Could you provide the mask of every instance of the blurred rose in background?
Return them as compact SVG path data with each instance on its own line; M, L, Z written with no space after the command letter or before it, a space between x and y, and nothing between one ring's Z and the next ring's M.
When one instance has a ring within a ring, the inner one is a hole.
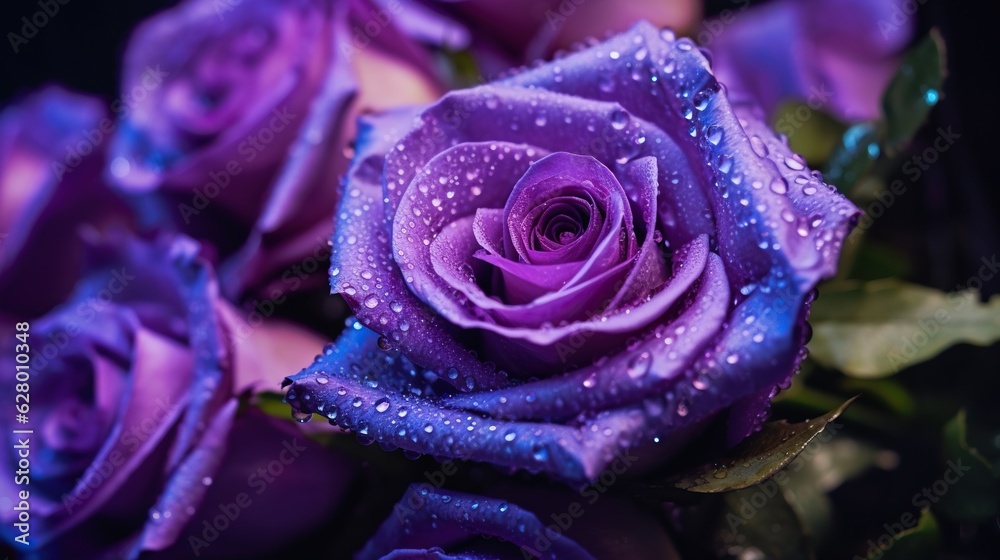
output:
M144 551L166 551L162 558L235 557L267 553L309 532L334 512L355 467L309 440L290 420L280 420L243 406L265 373L294 369L303 356L318 353L323 341L297 325L272 323L256 331L236 318L228 304L218 298L215 277L190 238L162 238L147 243L115 232L89 249L88 270L69 299L47 315L31 323L31 417L32 436L10 435L0 454L3 496L16 496L17 438L30 438L31 552L46 557L133 558ZM296 508L313 522L272 515L286 492L310 494ZM4 533L10 539L17 512L3 507ZM13 403L13 385L4 383L1 393ZM313 489L309 481L320 476L331 481ZM2 421L8 430L20 428L9 415ZM13 364L13 358L4 347L4 359Z
M227 3L207 0L189 0L144 22L134 33L126 51L121 98L111 106L124 120L112 144L109 177L129 193L155 192L156 203L144 205L147 220L160 225L167 223L213 243L229 261L222 267L223 290L233 296L277 282L286 268L324 248L332 228L333 209L339 193L339 178L347 164L356 115L397 105L424 102L441 93L424 52L397 30L395 20L407 17L407 5L395 1L380 6L364 0L310 0ZM312 277L322 283L323 271Z
M79 276L82 264L83 242L79 235L81 228L95 230L127 221L127 210L102 180L101 172L105 159L105 136L113 124L100 100L68 91L57 86L50 86L26 97L0 113L0 276L0 318L8 315L23 319L43 313L68 295Z

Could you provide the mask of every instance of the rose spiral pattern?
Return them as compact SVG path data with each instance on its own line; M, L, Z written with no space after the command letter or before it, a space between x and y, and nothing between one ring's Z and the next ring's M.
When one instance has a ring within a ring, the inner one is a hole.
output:
M826 183L765 126L754 107L731 105L706 56L690 41L640 22L630 31L570 55L491 84L451 93L426 108L369 118L363 126L338 213L330 275L333 290L345 297L357 316L338 343L298 374L287 378L287 398L300 416L314 412L383 446L545 472L573 481L593 479L623 447L679 443L683 432L729 409L730 441L738 441L757 427L777 386L786 383L801 359L809 329L805 321L815 283L834 273L841 243L858 213L855 207Z

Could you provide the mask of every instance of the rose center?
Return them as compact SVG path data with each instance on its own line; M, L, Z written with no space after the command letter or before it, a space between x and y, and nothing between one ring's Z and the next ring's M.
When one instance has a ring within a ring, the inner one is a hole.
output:
M543 251L565 246L577 240L584 231L591 225L593 208L592 201L574 197L565 197L557 201L548 201L541 206L536 223L531 226L533 249Z

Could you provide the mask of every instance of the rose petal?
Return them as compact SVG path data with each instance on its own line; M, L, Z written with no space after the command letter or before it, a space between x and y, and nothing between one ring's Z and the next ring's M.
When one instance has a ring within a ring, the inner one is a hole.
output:
M589 249L590 256L562 289L567 290L587 281L634 255L635 247L631 208L621 186L610 170L595 159L557 151L535 162L520 178L507 199L504 221L508 226L505 235L505 258L514 261L514 251L521 256L520 261L531 264L550 264L533 262L524 230L514 232L515 224L523 224L528 213L534 211L547 200L571 191L580 191L579 196L587 195L597 204L602 215L600 232L597 236L598 245ZM626 247L621 246L623 229L625 233ZM517 304L526 302L514 300L507 303ZM518 279L529 280L519 274Z
M721 259L710 253L699 290L692 297L692 304L677 317L651 329L652 336L603 362L562 375L506 389L483 393L459 395L443 400L446 405L487 413L494 417L517 419L556 419L572 417L584 411L596 411L635 403L652 395L659 395L669 390L679 376L687 371L693 359L716 334L725 319L730 301L728 286Z
M413 393L402 393L377 383L362 382L357 372L364 370L378 372L377 379L394 375L421 377L421 372L377 348L377 335L361 327L348 329L331 349L310 366L285 380L288 401L297 411L322 414L341 427L356 432L362 440L435 455L483 461L518 468L546 471L572 481L586 480L598 473L613 457L618 445L616 434L630 434L641 428L642 414L600 415L579 427L564 425L493 420L458 409L439 406L437 399L428 399ZM599 440L587 437L591 429L605 431L610 435Z
M134 32L126 53L122 90L142 89L146 94L130 111L112 145L112 152L131 161L127 172L115 176L128 189L148 189L158 184L168 172L174 185L184 189L204 181L204 169L223 170L235 146L268 121L272 109L284 102L291 107L306 106L312 88L301 86L321 73L323 57L308 56L322 36L325 18L316 17L315 8L307 3L276 10L275 2L265 2L229 12L226 24L220 28L218 15L209 2L187 1L143 23ZM281 159L281 150L275 152L263 151L253 164L255 168ZM237 203L233 210L253 213L254 197L238 201L225 197L225 204ZM294 127L285 127L283 145L295 132ZM184 29L185 41L177 41L177 29Z
M440 549L435 548L433 549L400 549L394 550L383 556L381 560L488 560L480 555L459 553L456 555L450 554L446 554Z
M258 391L276 390L282 379L281 373L298 368L302 356L314 355L320 352L325 342L323 338L297 324L272 318L254 327L230 305L220 302L216 307L230 344L234 374L234 393L240 393L247 389Z
M95 146L84 133L101 135L100 129L112 123L101 100L50 86L33 93L0 112L0 310L22 319L39 316L66 300L81 272L85 254L85 245L78 230L128 222L128 210L103 182L100 175L105 153L99 140ZM59 255L58 259L40 259L37 255Z
M183 478L186 487L179 485L164 496L154 509L160 515L152 519L136 549L157 550L166 558L198 557L223 558L269 557L291 542L297 542L312 531L326 523L339 507L357 472L356 466L344 456L323 447L310 439L292 422L271 417L251 407L238 415L228 432L224 441L215 440L225 451L216 470L200 469ZM204 522L211 524L224 508L239 507L239 515L213 540L203 540ZM274 512L287 507L291 495L297 497L308 493L310 500L296 502L296 515L274 517ZM282 469L278 475L261 477L260 473L270 469L274 473L274 462L280 462ZM328 481L318 487L314 481L320 478Z
M441 373L452 367L462 370L464 375L472 379L474 387L487 388L505 386L507 381L472 356L459 340L458 335L445 321L411 293L393 258L389 235L383 223L365 218L365 208L379 216L382 202L382 163L384 155L412 122L413 114L407 111L386 114L364 122L359 134L356 158L348 177L348 188L339 211L331 258L331 286L334 292L341 293L357 315L384 335L415 361ZM371 245L363 255L353 248L361 240ZM382 286L379 292L374 291L371 286ZM463 380L457 387L467 387Z
M444 526L446 531L453 528L466 532L469 536L486 535L499 538L509 542L536 556L570 560L574 559L593 560L592 556L568 537L562 536L551 541L551 547L539 551L532 536L544 534L545 526L534 514L515 505L496 499L438 489L426 484L411 485L400 504L421 504L418 509L403 509L406 513L402 520L392 515L384 522L357 556L358 560L378 560L396 549L414 546L422 547L426 541L438 542L434 539L438 524Z
M198 246L176 243L172 247L173 264L180 279L183 294L188 302L189 344L194 360L192 381L188 388L190 399L177 432L168 462L168 467L176 466L204 434L209 422L231 393L233 384L232 359L222 338L224 332L215 305L219 298L218 287L214 275L206 262L197 256Z
M315 240L329 236L332 226L328 221L329 211L338 198L338 189L311 189L308 203L304 204L302 193L306 186L320 181L326 176L337 177L345 165L337 153L338 131L347 125L347 106L355 95L357 86L350 62L340 47L350 33L345 22L346 6L339 4L333 8L339 12L333 16L327 49L331 54L318 88L294 140L287 150L287 156L277 176L247 241L227 265L223 273L228 291L232 294L240 293L248 279L267 278L300 260L305 252L285 247L286 259L281 253L271 254L261 249L286 245L314 244ZM334 152L337 165L330 165L330 152ZM302 224L314 226L304 228Z
M173 544L203 498L226 452L227 440L238 406L237 399L232 399L219 409L206 427L205 433L172 472L167 484L153 508L149 510L149 518L133 548L129 558L137 558L143 550L161 550ZM164 516L167 511L170 515Z

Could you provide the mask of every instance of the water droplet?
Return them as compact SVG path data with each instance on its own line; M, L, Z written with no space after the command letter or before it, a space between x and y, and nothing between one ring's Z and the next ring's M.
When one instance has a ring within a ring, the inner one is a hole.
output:
M297 422L302 423L306 423L312 419L312 413L300 411L293 408L291 415Z
M695 108L699 111L703 111L707 108L709 101L713 94L713 92L708 90L704 91L701 91L696 94L693 99L694 104Z
M380 413L385 413L390 407L389 399L383 398L377 401L375 405L375 410Z
M685 417L689 412L687 403L682 400L677 404L677 416Z
M718 167L719 171L723 173L727 173L731 170L733 162L732 158L728 156L723 156L720 161Z
M803 237L807 237L810 232L809 226L805 217L800 217L797 223L796 231L799 236Z
M543 447L537 447L533 452L533 457L536 461L543 462L548 460L549 454L547 448Z
M751 136L750 141L751 146L753 150L759 157L763 158L768 156L769 152L767 147L765 143L757 136Z
M611 123L612 127L616 130L620 130L624 129L629 119L629 115L624 111L620 109L616 109L611 116Z
M363 400L359 397L355 397L352 402L352 406L356 408L358 408L362 406L363 402Z
M583 382L583 386L587 388L593 388L596 384L596 371L586 378Z
M786 157L784 160L784 165L790 169L798 171L804 169L804 165L792 157Z
M727 477L729 472L725 469L721 468L713 472L713 477L717 479L723 479Z
M708 141L714 145L718 145L723 137L723 130L720 126L716 125L712 125L708 129L706 137Z
M329 381L329 378L325 376L320 376L316 378L317 383L326 385Z
M370 309L374 308L378 306L379 302L378 298L374 294L368 296L364 301L365 306Z
M504 440L508 442L513 442L516 437L516 433L512 431L508 431L504 436Z
M403 307L401 303L394 301L390 303L390 307L393 312L397 312L397 313L402 311Z
M646 374L649 369L652 360L649 352L642 352L630 360L627 367L627 372L631 378L637 378Z
M775 177L770 186L771 191L777 194L783 194L787 193L788 189L788 185L786 180L780 177Z
M424 432L429 434L433 432L435 428L430 424L428 424L424 426L423 430Z
M940 95L938 91L934 89L928 89L924 94L923 99L927 105L932 106L936 104L940 100Z
M610 93L614 91L615 87L615 83L613 75L609 73L605 73L599 78L599 82L598 84L601 91L605 93Z

